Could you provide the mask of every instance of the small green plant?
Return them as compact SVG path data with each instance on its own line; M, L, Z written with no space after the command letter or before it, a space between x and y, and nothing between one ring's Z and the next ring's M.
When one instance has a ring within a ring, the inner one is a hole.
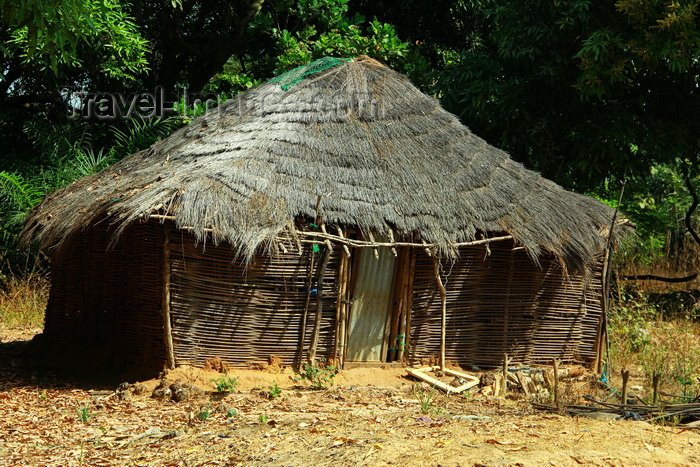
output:
M462 398L464 402L468 403L473 401L474 399L474 395L471 390L467 390L463 392L462 393Z
M264 414L261 414L259 417L259 421L264 424L268 423L268 416Z
M335 366L326 364L325 360L321 360L316 366L309 363L304 364L303 371L299 373L299 378L309 380L311 389L326 389L333 384L333 380L339 369Z
M426 414L432 412L436 412L437 408L433 406L434 402L435 388L434 384L428 392L423 386L422 383L415 383L413 387L413 394L419 402L421 410L421 413Z
M48 399L48 395L46 389L39 394L39 398L44 401Z
M76 409L78 420L84 423L88 423L92 415L90 411L89 405L85 404L82 405Z
M234 377L229 376L228 373L224 373L221 377L215 379L211 379L212 383L213 381L218 392L224 392L231 393L237 388L238 384L238 379Z
M269 390L268 394L270 399L274 399L280 396L283 390L279 387L277 382L275 381L270 387L269 385Z
M228 417L226 418L231 418L235 417L239 415L239 413L238 409L234 408L229 408L226 415Z
M200 421L204 421L208 419L211 415L212 413L211 404L210 404L205 407L204 407L198 412L197 417Z

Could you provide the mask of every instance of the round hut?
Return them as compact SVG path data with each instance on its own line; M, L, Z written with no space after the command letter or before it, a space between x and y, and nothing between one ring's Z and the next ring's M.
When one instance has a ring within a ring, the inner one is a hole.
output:
M44 355L83 368L154 371L181 364L201 365L215 356L233 366L263 363L271 358L288 365L323 358L343 365L429 362L441 359L464 365L496 366L506 353L524 365L558 360L593 365L600 360L605 334L606 270L614 211L596 200L564 190L483 141L406 78L374 60L364 57L353 59L325 58L282 75L226 102L150 148L49 195L29 216L22 236L37 241L52 260L51 288L43 333L38 340Z

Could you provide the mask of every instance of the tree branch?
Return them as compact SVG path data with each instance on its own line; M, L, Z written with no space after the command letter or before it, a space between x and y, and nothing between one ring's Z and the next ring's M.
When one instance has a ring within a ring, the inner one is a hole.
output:
M684 181L687 189L691 196L693 200L685 215L685 225L688 231L698 245L700 246L700 237L697 233L692 226L692 217L700 203L700 199L696 191L691 182L690 172L686 166L684 166Z
M640 275L620 275L616 277L619 280L652 280L665 282L670 283L690 282L698 277L698 272L693 274L685 277L671 278L648 274Z

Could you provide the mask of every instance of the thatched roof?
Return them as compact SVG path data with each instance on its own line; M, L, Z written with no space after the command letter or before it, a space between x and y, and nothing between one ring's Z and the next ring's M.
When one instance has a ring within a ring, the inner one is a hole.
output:
M451 252L451 245L491 233L509 233L535 257L547 249L568 264L586 268L607 240L599 233L612 221L613 210L594 199L569 192L511 159L505 152L489 145L402 76L370 58L361 58L349 61L335 59L319 62L251 89L142 152L133 155L95 175L83 178L49 196L31 213L25 225L24 238L37 238L44 248L56 248L73 233L106 219L120 228L157 213L172 216L179 227L189 226L201 240L210 232L214 242L227 242L247 257L263 243L292 226L298 216L313 218L321 195L321 218L328 223L386 232L390 227L399 235L413 235L438 246L442 254Z

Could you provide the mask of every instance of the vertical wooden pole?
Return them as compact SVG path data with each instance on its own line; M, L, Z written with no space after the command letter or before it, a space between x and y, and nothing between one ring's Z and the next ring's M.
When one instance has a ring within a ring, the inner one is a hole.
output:
M445 359L446 349L446 290L442 281L440 273L439 259L433 256L433 261L435 277L440 292L441 300L441 333L440 356L440 367L443 372L446 367Z
M316 281L317 287L317 306L315 315L313 332L308 357L309 364L316 366L316 355L322 316L323 302L323 284L325 273L332 251L332 246L328 240L324 250L322 259L319 268Z
M553 378L554 379L553 384L554 398L556 407L560 409L560 404L559 381L559 362L556 358L553 361L553 369L554 373Z
M609 295L610 291L608 270L610 254L610 249L606 247L605 253L602 260L601 283L601 295L600 299L601 309L601 315L598 322L595 346L596 352L595 369L596 373L600 375L603 371L604 357L606 351L607 333L607 318L606 320L609 303Z
M344 257L345 265L344 272L342 280L343 284L343 293L340 298L341 302L340 315L339 319L340 323L340 329L339 350L338 354L339 364L341 368L343 367L347 345L347 318L349 306L351 273L352 263L350 259L350 255L346 253Z
M163 254L163 270L162 268L163 280L162 308L164 340L166 351L166 364L169 369L174 369L176 363L174 353L171 324L170 303L170 284L171 280L170 275L171 262L170 257L170 250L169 227L166 223L164 227Z
M411 340L411 332L413 305L413 294L415 271L415 266L417 254L417 250L412 248L410 250L410 259L408 272L407 295L406 314L404 318L402 334L404 335L404 349L400 351L399 359L402 361L406 361L410 358Z
M653 389L653 394L652 405L656 406L658 404L659 386L661 375L660 373L654 372L653 375L652 379Z
M502 365L503 376L502 393L503 397L506 397L508 392L508 366L509 364L508 357L507 353L504 353L503 360L503 367Z
M310 303L313 279L315 255L313 245L310 245L309 250L309 267L307 277L305 302L300 325L300 335L298 347L298 354L299 370L302 366L304 346L306 336L307 320Z
M623 370L621 371L622 381L622 395L621 393L622 400L622 405L625 406L627 405L628 387L629 377L630 375L629 370Z
M336 329L333 356L336 361L338 366L342 368L344 340L345 322L345 313L347 289L347 270L349 267L349 255L345 254L340 256L340 262L337 279L337 289L336 320Z

